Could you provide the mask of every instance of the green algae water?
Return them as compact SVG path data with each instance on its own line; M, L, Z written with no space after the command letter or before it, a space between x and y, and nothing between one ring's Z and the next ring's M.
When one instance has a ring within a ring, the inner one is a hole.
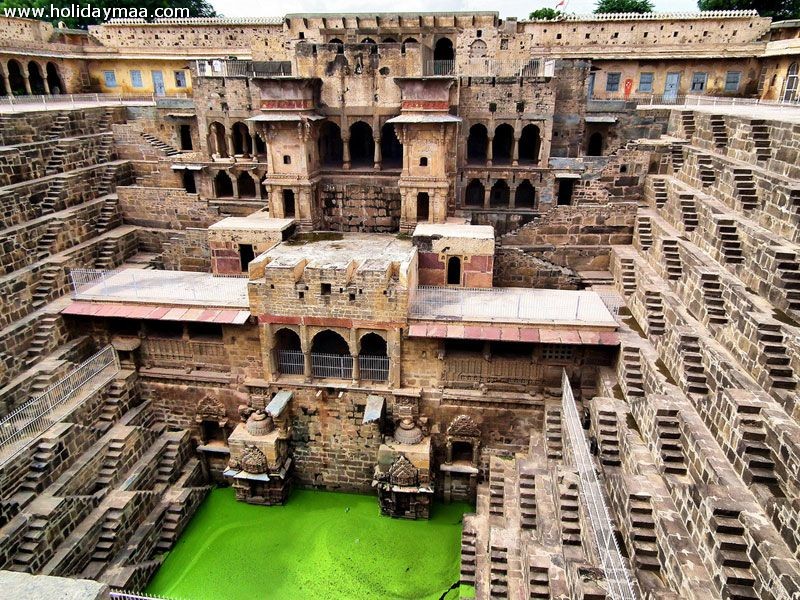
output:
M296 599L353 600L453 600L459 597L458 589L447 591L459 579L461 522L463 513L472 511L472 507L464 503L434 504L431 521L406 521L380 516L377 499L372 496L302 490L293 491L286 506L265 507L236 502L233 489L225 488L212 490L147 588L147 593L169 598L196 600L292 600Z

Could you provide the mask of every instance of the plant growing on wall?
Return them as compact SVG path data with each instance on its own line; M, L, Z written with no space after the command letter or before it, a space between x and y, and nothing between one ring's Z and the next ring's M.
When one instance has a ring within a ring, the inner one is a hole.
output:
M559 20L564 16L562 12L551 8L540 8L535 10L529 14L529 19L534 20Z
M653 12L654 6L650 0L599 0L594 11L595 14L616 13L646 13Z

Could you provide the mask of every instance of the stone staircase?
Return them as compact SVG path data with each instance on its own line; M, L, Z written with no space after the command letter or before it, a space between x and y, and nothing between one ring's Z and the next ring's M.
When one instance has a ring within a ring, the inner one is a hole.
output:
M69 124L70 120L69 114L61 113L56 118L46 138L53 140L57 140L66 136L67 125Z
M717 223L717 236L721 243L720 248L726 262L736 264L743 262L744 259L740 240L735 222L731 219L720 219Z
M710 523L713 533L715 562L722 567L721 584L725 592L725 597L730 600L756 600L762 597L755 589L755 579L751 571L752 563L748 555L748 546L743 527L739 519L739 511L726 509L715 508Z
M655 529L655 523L650 498L646 496L632 493L629 497L629 511L631 527L630 535L633 548L634 561L638 569L658 572L662 569L659 557L659 549Z
M103 173L100 178L99 191L99 195L110 194L116 189L116 165L106 165L103 170Z
M670 147L670 153L673 170L673 174L677 172L683 167L685 161L684 154L684 149L685 143L673 143Z
M506 547L493 543L490 547L491 568L490 569L490 582L489 599L505 600L508 599L508 550Z
M668 195L666 187L666 180L662 179L653 179L652 182L654 193L655 206L659 209L664 206L668 199Z
M63 172L67 151L63 146L57 145L53 150L50 157L45 165L45 175L54 175Z
M664 334L666 325L664 316L662 299L660 292L650 291L645 291L645 304L647 327L647 331L649 335L659 336Z
M33 366L48 350L55 336L57 324L60 318L58 315L50 315L48 314L41 317L36 324L32 341L26 352L25 360L28 367Z
M696 198L693 193L682 192L678 194L679 203L681 214L681 219L686 232L691 232L695 230L699 224L697 212Z
M20 483L20 491L37 494L41 492L47 483L48 476L55 454L58 449L58 443L52 440L43 440L38 443L28 470L23 481Z
M677 411L670 409L661 409L657 411L656 420L656 424L658 435L658 442L659 452L664 464L664 472L677 475L687 475L687 467L686 460L681 442L681 433L677 419Z
M547 452L547 459L560 461L563 456L562 419L561 409L555 407L547 408L545 419L545 429Z
M462 532L461 543L461 555L460 582L465 585L475 586L476 568L476 532L465 528Z
M644 396L643 379L641 368L641 357L638 348L626 346L622 351L622 359L624 371L624 381L626 388L626 396L636 398Z
M597 419L595 430L598 440L600 448L600 460L603 465L617 467L621 465L618 435L617 434L618 424L615 412L604 410L599 410L597 414Z
M759 356L759 360L765 368L769 376L770 381L766 382L769 387L792 390L796 388L796 382L789 357L786 352L786 345L780 324L776 322L762 322L757 324L756 337L762 351Z
M766 443L767 437L761 414L748 413L742 416L736 428L742 433L742 450L744 461L747 466L744 476L749 478L752 483L764 485L780 493L780 483L775 471L776 466L771 448Z
M651 218L648 216L639 215L637 218L637 222L636 229L640 246L642 251L646 251L650 249L653 243Z
M97 258L95 261L95 268L108 270L112 269L116 266L117 242L115 238L105 238L99 245Z
M734 168L733 174L735 193L741 203L743 210L753 210L759 206L759 202L755 183L752 170L746 169Z
M502 517L504 514L504 496L505 474L504 470L497 460L492 462L489 485L490 508L489 513L490 515Z
M537 525L537 510L535 488L535 477L533 474L521 472L519 475L519 495L520 525L523 530L535 530Z
M728 144L728 138L727 129L724 117L717 115L712 115L709 119L713 142L717 149L724 149Z
M793 311L800 311L800 265L794 252L778 250L775 255L778 262L776 270L778 277L780 287L785 290L785 294L788 302L789 309Z
M179 473L180 451L180 440L171 439L166 444L164 450L159 459L156 478L157 483L167 484L172 483Z
M681 336L681 343L683 366L683 373L686 384L686 392L703 395L708 394L707 380L704 367L702 363L702 355L699 345L699 337L695 335L689 335L685 334Z
M635 292L637 287L636 273L634 259L629 257L620 257L621 277L622 288L625 295L629 295Z
M45 541L47 531L48 523L45 518L38 516L34 516L28 523L28 527L23 536L23 541L20 545L18 550L12 559L12 563L8 568L13 571L22 572L33 572L33 561L35 558L40 544Z
M677 280L681 278L683 273L682 263L678 246L678 241L673 238L666 238L662 240L662 253L664 257L667 274L667 279L672 280Z
M118 419L125 408L123 404L126 389L124 383L116 379L111 382L98 419L98 427L104 431L111 427Z
M115 226L119 221L119 212L118 208L119 204L119 200L116 196L112 196L105 199L99 215L95 223L96 230L98 235L104 233Z
M109 487L115 480L118 471L119 465L123 458L125 448L125 444L124 440L112 439L107 447L104 458L97 475L96 482L98 487Z
M729 321L722 292L722 287L718 274L710 271L700 272L700 280L703 299L709 318L709 323L717 325L724 325Z
M99 537L91 556L91 562L96 562L107 563L113 554L117 540L117 533L122 524L123 514L123 509L112 507L105 513Z
M101 139L95 152L98 163L106 163L113 159L113 135L104 135Z
M559 483L559 511L561 531L561 542L566 546L582 546L579 504L579 493L577 481L564 477Z
M758 162L766 161L770 159L772 153L770 141L770 132L769 127L765 121L761 120L753 120L751 123L751 137L753 141L756 158Z
M45 231L37 242L36 251L38 259L42 260L54 253L54 247L59 234L64 228L65 220L62 218L54 218L49 222Z
M716 180L716 174L711 157L706 154L699 154L697 157L698 173L702 186L707 187L713 184Z
M685 137L690 140L693 137L696 130L696 126L693 112L683 111L685 112L681 112L681 123Z
M38 310L47 304L56 286L57 280L61 272L61 268L54 265L46 265L42 272L40 279L32 295L31 305L34 310Z
M54 178L49 183L47 192L42 201L41 206L41 214L45 215L54 213L64 191L66 184L65 180L58 178Z
M155 136L151 134L147 133L141 133L142 137L153 147L157 149L167 156L174 156L180 154L178 150L172 146L164 142Z

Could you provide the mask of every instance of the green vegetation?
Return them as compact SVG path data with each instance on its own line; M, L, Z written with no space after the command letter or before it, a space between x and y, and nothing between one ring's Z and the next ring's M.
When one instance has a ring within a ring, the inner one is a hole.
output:
M557 20L563 17L561 12L551 8L539 8L529 14L529 19L534 20Z
M698 0L698 8L703 11L714 10L756 10L761 17L772 17L774 21L796 19L800 19L800 0Z
M593 13L646 13L653 12L654 6L650 0L599 0L599 1Z
M473 509L465 504L434 505L431 521L403 521L380 516L377 499L372 496L299 490L293 492L287 504L281 507L262 507L236 502L233 489L213 489L145 591L160 596L200 600L268 598L272 600L323 598L327 600L439 600L459 578L460 541L462 516ZM457 585L444 598L455 600L460 596Z

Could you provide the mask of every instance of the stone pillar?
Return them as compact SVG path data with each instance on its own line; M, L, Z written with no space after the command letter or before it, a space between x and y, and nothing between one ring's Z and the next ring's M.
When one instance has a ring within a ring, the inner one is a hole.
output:
M276 380L279 374L279 369L275 355L274 338L272 334L271 325L265 325L261 327L264 352L264 365L266 370L269 375L271 380Z
M7 73L4 69L0 74L0 78L2 78L2 82L4 91L7 96L11 96L12 92L9 78Z
M540 129L540 140L538 158L538 164L548 160L550 152L552 137L552 126L553 128L552 120L548 120L544 122L544 127Z
M493 147L492 149L493 141L493 136L489 136L487 143L487 150L486 152L487 160L486 162L487 166L492 166L493 162Z
M491 186L492 185L486 185L484 189L485 190L484 195L485 195L484 200L484 208L489 210L490 206ZM492 182L487 182L490 183Z
M378 138L374 138L374 166L373 164L374 169L379 170L381 169L382 158L381 153L381 140L379 136Z
M512 152L512 166L518 166L519 162L519 137L515 131L513 139Z
M238 179L238 177L234 175L235 174L229 172L228 174L231 180L233 195L234 198L239 198Z
M22 74L25 90L27 95L31 95L32 93L28 74L24 71Z
M388 339L387 349L389 358L389 374L388 383L391 388L397 388L401 387L401 365L402 347L401 349L402 339L399 330L394 329L389 331L387 335Z
M353 361L352 374L352 381L353 385L358 385L360 380L360 366L358 358L358 352L351 355Z
M519 184L515 184L509 187L509 208L514 210L515 206L515 197L517 188Z
M304 356L304 377L306 382L310 382L312 378L311 346L311 341L309 338L308 326L304 325L300 325L300 332L301 346Z
M343 148L343 159L342 168L346 170L351 169L351 159L349 149L349 136L345 138L342 138Z
M227 156L232 158L234 155L234 150L233 135L232 130L228 129L225 137L226 145L227 145L226 152Z
M39 69L42 76L44 91L46 95L50 95L51 93L48 80L46 75L47 73L46 68L44 68L39 63Z

